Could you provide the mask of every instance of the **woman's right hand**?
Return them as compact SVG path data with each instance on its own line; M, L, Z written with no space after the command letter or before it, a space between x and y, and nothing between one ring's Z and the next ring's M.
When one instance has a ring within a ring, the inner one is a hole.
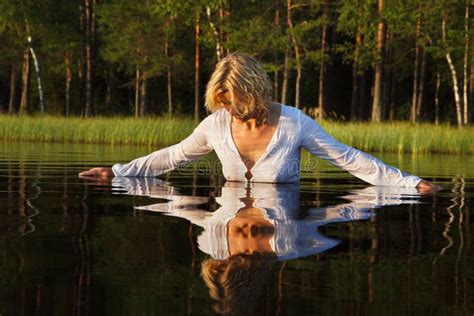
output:
M96 167L98 168L93 168L79 173L79 176L82 177L114 177L114 172L113 174L112 168L106 167Z

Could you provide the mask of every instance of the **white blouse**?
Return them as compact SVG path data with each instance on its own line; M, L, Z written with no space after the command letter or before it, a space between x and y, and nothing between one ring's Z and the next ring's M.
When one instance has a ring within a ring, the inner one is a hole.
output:
M220 160L225 178L229 181L274 182L298 182L300 177L300 149L303 148L316 156L324 159L368 183L375 185L415 187L422 179L402 172L398 169L387 165L373 156L336 141L328 134L311 118L296 108L282 105L280 119L276 130L265 151L250 170L252 177L249 181L245 176L247 169L233 140L231 132L231 115L224 109L219 110L205 118L195 129L192 134L179 143L134 160L127 164L116 164L111 168L116 176L131 176L154 177L175 169L187 163L202 157L214 150Z

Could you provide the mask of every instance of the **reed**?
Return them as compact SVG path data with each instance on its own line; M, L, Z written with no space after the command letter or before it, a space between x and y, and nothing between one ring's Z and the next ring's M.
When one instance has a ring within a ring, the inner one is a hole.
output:
M177 142L191 133L195 125L193 120L188 118L169 118L161 117L136 119L116 117L112 118L98 117L85 119L77 117L70 118L50 116L0 116L0 139L8 141L51 142L101 144L155 146L165 146Z
M407 122L388 122L379 124L375 123L363 122L344 123L325 121L321 124L325 130L341 142L345 143L362 150L370 152L384 152L405 153L424 154L433 153L456 154L474 154L474 127L467 127L459 128L447 124L437 125L426 123L411 124Z
M194 120L187 117L176 117L172 118L164 117L140 118L141 119L116 117L111 118L97 117L88 119L75 117L69 118L50 116L14 116L0 115L0 140L9 141L76 143L126 145L131 145L155 147L165 146L176 143L190 134L195 126ZM342 142L368 152L387 152L424 154L431 153L474 154L474 127L466 127L461 129L448 125L436 125L424 123L414 125L405 122L375 123L361 122L347 123L331 121L322 121L321 126L336 139Z

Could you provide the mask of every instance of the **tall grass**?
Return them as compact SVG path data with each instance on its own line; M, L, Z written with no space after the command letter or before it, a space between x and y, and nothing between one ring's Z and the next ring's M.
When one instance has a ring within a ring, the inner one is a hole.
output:
M441 125L437 125L426 123L411 124L407 122L389 122L380 124L365 122L345 123L325 121L321 124L326 131L342 142L362 150L370 152L385 152L421 154L434 153L461 154L474 154L474 127L469 127L459 128L445 124Z
M109 118L99 117L86 119L77 117L69 118L50 116L0 116L0 139L11 141L52 142L101 144L111 144L116 145L123 144L130 145L163 146L173 144L191 133L195 125L194 120L187 118L142 118L138 119L130 118Z
M68 143L112 144L143 145L151 147L165 146L178 142L190 134L195 126L194 120L186 117L171 118L161 117L136 119L132 118L109 118L99 117L87 119L81 118L69 118L50 116L12 116L0 115L0 139L7 141L51 142ZM453 126L445 125L436 125L424 123L414 125L404 122L398 122L377 124L364 122L350 123L323 121L321 126L336 139L342 142L368 152L389 152L422 154L429 153L474 154L474 127L459 128Z

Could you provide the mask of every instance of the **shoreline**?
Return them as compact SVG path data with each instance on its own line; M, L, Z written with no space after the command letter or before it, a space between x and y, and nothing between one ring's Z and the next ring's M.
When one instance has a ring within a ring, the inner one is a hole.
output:
M0 115L0 140L6 142L50 143L86 144L160 147L175 144L189 135L196 125L193 118L183 116L170 118L166 117L150 117L137 119L128 117L97 117L91 118L48 116L14 116ZM332 137L341 142L367 152L389 153L432 154L474 154L474 127L465 127L461 129L447 124L436 125L429 123L419 123L415 125L403 121L378 123L364 122L342 122L325 120L319 123Z

